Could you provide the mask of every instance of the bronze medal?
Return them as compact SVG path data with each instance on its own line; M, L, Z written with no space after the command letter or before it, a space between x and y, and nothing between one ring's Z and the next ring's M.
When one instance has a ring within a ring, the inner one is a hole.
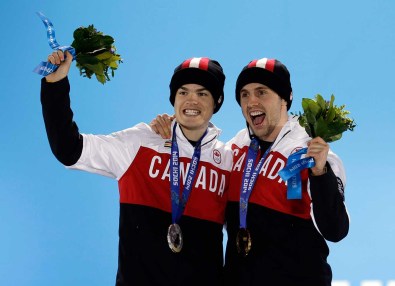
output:
M171 224L168 229L167 238L168 244L170 248L174 253L178 253L181 251L183 244L183 238L181 229L179 225L175 223L173 224Z
M236 240L236 244L239 255L240 254L244 257L246 257L251 249L252 241L250 233L247 228L240 228L237 234Z

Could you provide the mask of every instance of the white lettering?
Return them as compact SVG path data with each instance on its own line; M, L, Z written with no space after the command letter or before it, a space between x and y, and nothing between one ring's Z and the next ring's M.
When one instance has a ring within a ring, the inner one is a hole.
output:
M179 184L178 171L178 167L174 167L173 165L172 180L173 180L172 184L176 186L180 185Z
M52 73L53 71L54 70L45 66L41 66L39 69L47 73Z
M292 171L290 172L292 172L301 167L301 165L302 164L298 163L296 164L288 170Z
M200 185L204 191L206 188L206 167L204 166L202 166L198 177L195 184L195 188L198 188Z
M161 158L158 156L154 156L151 161L151 163L149 169L149 176L152 178L156 178L159 174L159 169L158 171L156 167L155 169L155 163L158 162L158 164L161 164ZM153 170L156 169L155 171Z
M221 181L218 193L218 195L222 197L225 189L226 182L226 178L224 174L222 174L221 177Z
M272 160L273 156L274 155L270 154L269 155L265 161L260 171L260 174L262 174L262 176L265 176L271 160Z
M166 180L170 181L170 160L168 160L166 166L166 167L163 173L161 178L162 180Z
M220 175L216 170L212 169L208 169L207 166L201 166L200 169L195 168L191 174L199 170L194 185L194 188L202 190L208 190L213 193L219 192L217 194L222 197L225 190L226 182L226 176L223 174ZM166 160L168 161L165 167L160 156L153 156L148 171L149 177L154 179L159 178L165 181L170 181L170 160ZM173 177L174 183L182 185L182 181L184 186L188 183L187 172L189 168L190 163L179 162L180 179L175 176ZM189 180L191 184L192 175L190 176ZM176 166L173 167L173 173L175 170ZM219 183L219 176L221 176L221 180Z
M278 171L284 167L285 166L285 162L282 159L278 158L277 159L273 165L273 166L270 171L270 172L267 177L272 180L277 179L275 178L279 177ZM281 182L282 181L281 176L279 182Z
M210 170L210 180L209 191L211 192L215 192L218 184L218 173L214 170Z
M185 186L187 174L187 170L188 170L190 165L188 162L184 167L184 163L182 161L180 164L180 176L181 180L184 184Z
M239 173L242 169L242 168L246 154L245 153L243 154L242 155L233 166L233 169L231 170L235 171L239 171Z
M238 149L233 149L232 151L233 153L233 155L235 158L238 154L240 150Z

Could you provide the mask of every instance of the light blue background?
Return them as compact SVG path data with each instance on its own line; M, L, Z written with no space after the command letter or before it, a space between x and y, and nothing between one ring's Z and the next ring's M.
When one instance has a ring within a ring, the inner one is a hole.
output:
M362 1L286 1L175 0L135 1L15 1L5 0L0 2L2 55L0 111L0 285L114 285L117 265L118 213L119 209L117 183L107 178L66 169L52 156L47 140L41 113L40 97L40 77L32 72L33 68L50 53L43 24L35 12L41 11L52 19L59 44L71 44L74 28L91 24L115 38L117 47L124 60L114 78L103 86L96 81L82 78L74 65L70 73L72 106L81 132L105 134L129 127L141 121L148 122L159 113L172 113L168 86L174 67L187 58L194 56L207 56L220 61L227 75L224 106L212 121L223 129L222 141L226 141L246 125L234 97L235 82L239 72L250 60L265 57L280 59L290 70L294 93L293 112L301 110L300 99L320 93L327 99L333 92L337 104L345 104L358 124L356 130L345 134L342 140L330 146L343 159L347 172L346 200L351 219L350 234L338 244L329 243L331 251L329 261L332 266L335 280L347 280L353 285L359 285L360 281L374 279L384 281L395 279L394 264L395 213L393 180L394 166L394 125L395 2L390 0Z

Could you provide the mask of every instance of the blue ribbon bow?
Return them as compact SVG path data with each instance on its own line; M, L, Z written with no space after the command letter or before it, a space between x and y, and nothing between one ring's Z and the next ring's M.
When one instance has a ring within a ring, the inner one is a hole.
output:
M307 153L307 148L304 148L289 156L286 166L281 170L279 172L280 177L287 182L287 199L301 199L302 195L301 178L300 173L303 169L315 167L315 162L313 158L309 157L301 159L302 155Z
M69 51L73 57L73 61L76 57L76 53L74 48L70 46L60 46L57 42L55 36L55 30L52 23L43 13L39 12L37 12L37 14L41 19L45 26L47 31L47 35L49 46L54 50ZM34 72L40 75L45 76L46 76L54 72L58 69L58 66L51 63L42 61L33 71Z

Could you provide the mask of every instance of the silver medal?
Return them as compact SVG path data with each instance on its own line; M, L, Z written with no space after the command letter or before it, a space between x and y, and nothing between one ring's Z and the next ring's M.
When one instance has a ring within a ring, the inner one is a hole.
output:
M175 223L173 224L171 224L168 229L167 238L168 244L170 248L174 253L178 253L181 251L183 244L183 238L181 229L179 225Z

